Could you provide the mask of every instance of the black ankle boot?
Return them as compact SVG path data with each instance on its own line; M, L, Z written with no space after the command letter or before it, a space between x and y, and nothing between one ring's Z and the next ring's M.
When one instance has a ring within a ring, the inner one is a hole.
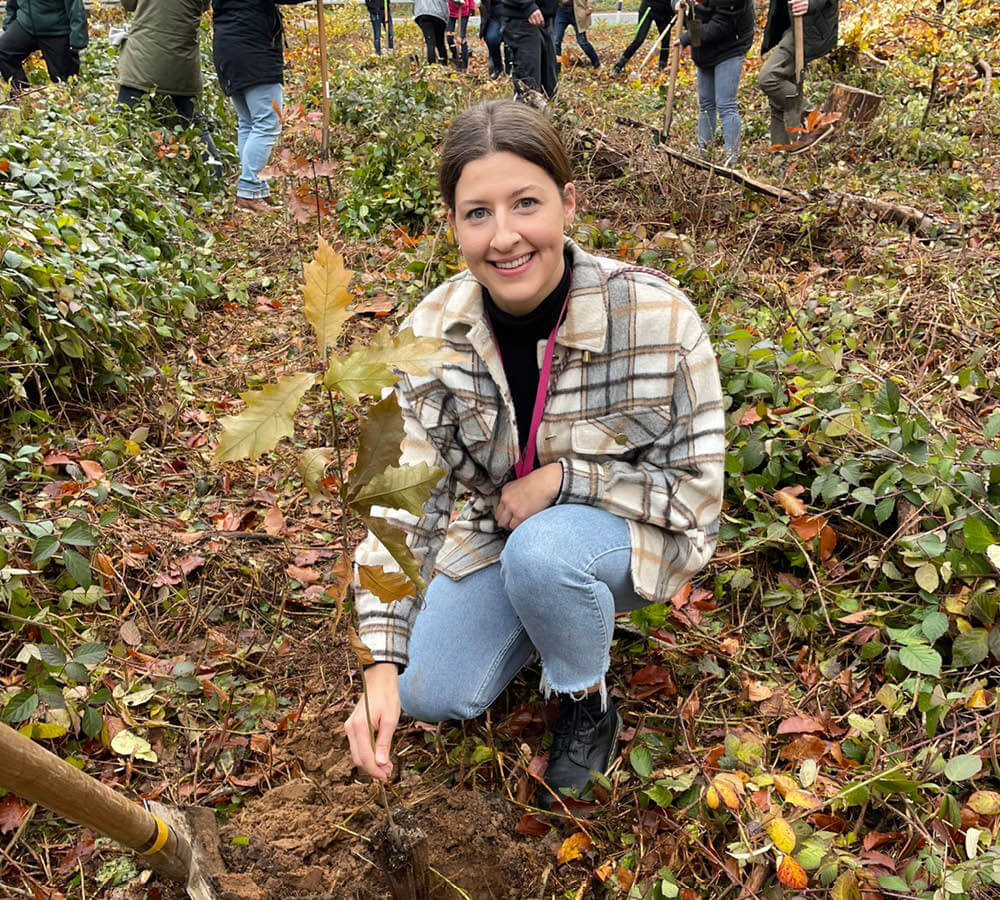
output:
M614 701L608 696L606 712L600 711L600 694L592 693L579 702L566 695L561 696L559 710L553 726L554 739L544 780L551 792L543 787L538 789L536 801L540 808L547 809L558 805L553 793L560 797L562 787L578 793L592 780L591 771L605 773L616 755L619 735L622 723Z

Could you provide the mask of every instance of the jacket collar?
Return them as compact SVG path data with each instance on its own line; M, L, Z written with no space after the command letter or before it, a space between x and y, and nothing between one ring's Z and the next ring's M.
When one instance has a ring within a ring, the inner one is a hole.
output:
M572 279L567 313L557 333L556 344L587 351L601 351L605 345L608 323L608 297L607 276L596 259L588 254L567 237L563 240L571 255ZM446 334L467 329L467 338L483 356L484 344L492 345L492 338L486 319L481 286L468 271L456 278L442 311L442 330Z

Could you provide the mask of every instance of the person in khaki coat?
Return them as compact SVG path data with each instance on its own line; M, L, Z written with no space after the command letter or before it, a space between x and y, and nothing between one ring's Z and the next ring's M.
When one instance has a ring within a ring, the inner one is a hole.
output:
M196 112L195 102L202 92L201 59L199 44L199 28L202 15L209 8L211 0L122 0L122 6L133 14L132 24L122 50L119 67L118 104L131 108L144 96L153 92L170 97L177 112L186 125L202 124ZM209 160L219 175L221 167L217 161L218 153L207 127L202 126L201 137L207 148Z
M560 0L556 15L553 36L557 61L557 66L562 53L562 44L565 33L569 26L573 27L578 45L585 54L593 68L599 68L600 60L586 33L590 26L593 8L590 4L591 0Z

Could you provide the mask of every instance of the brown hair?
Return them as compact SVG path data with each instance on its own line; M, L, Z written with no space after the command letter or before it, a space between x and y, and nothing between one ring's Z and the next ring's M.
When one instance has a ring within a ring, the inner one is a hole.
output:
M454 119L444 142L438 176L440 190L449 209L454 209L456 185L466 164L495 152L509 152L538 166L547 172L561 190L572 180L571 166L561 140L555 129L540 112L521 103L509 100L483 102L463 112Z

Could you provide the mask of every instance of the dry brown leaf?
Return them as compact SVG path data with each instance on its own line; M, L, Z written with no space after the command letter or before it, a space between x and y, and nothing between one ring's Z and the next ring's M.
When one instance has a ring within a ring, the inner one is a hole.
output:
M804 516L806 512L806 506L803 501L798 498L797 494L802 492L801 485L796 488L784 488L775 492L773 496L776 501L780 504L782 508L789 516L796 517Z
M749 680L747 686L749 700L753 702L759 702L769 699L774 693L772 689L764 685L761 681Z
M374 665L376 661L367 645L361 639L354 627L350 626L348 630L349 640L351 648L361 666L365 666Z
M138 646L141 642L141 635L134 619L130 619L123 622L119 630L119 634L122 640L128 645L132 647Z
M546 834L550 828L550 825L539 817L529 814L525 814L520 819L514 829L516 833L524 835L539 836Z
M825 525L820 532L820 541L819 552L820 560L824 562L828 561L832 556L837 544L837 535L835 530L829 525Z
M802 716L793 716L781 722L778 727L776 734L820 733L826 730L824 725L812 717Z
M286 568L286 574L292 579L306 585L317 583L320 579L320 573L313 569L296 566L290 563Z
M20 827L30 808L24 801L12 794L8 794L0 800L0 834L6 834L14 831Z
M805 514L793 517L790 521L791 526L801 540L806 541L810 541L816 537L827 525L827 519L821 515L808 515Z
M376 594L383 603L394 603L414 594L414 585L403 572L387 572L381 567L362 566L358 569L360 586L364 589Z
M581 831L574 834L563 841L558 852L557 861L558 865L580 858L592 847L592 839L585 833Z
M274 536L278 536L283 533L286 527L284 517L279 507L273 506L268 509L264 517L263 524L265 532L269 535Z

